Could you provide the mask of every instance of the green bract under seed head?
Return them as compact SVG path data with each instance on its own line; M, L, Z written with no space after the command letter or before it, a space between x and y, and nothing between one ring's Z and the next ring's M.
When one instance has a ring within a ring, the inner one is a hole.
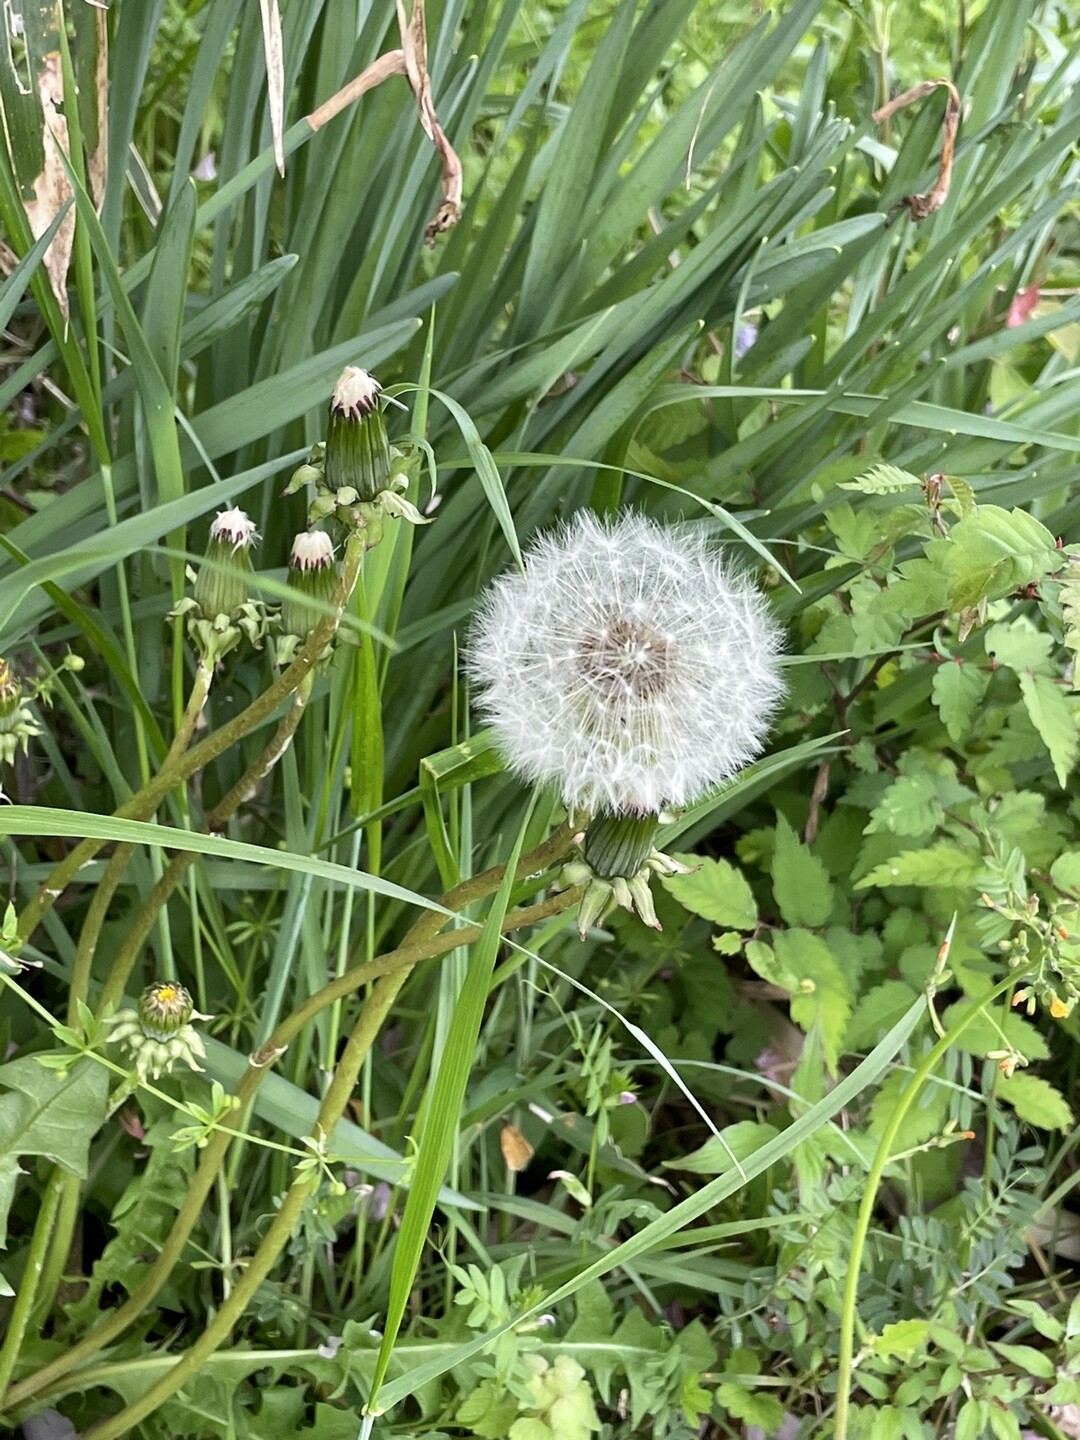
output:
M196 1071L202 1071L199 1061L205 1057L204 1043L190 1021L210 1018L194 1010L191 997L185 988L176 982L167 981L154 983L144 991L137 1009L123 1009L111 1018L109 1041L123 1043L131 1056L137 1074L143 1079L169 1073L178 1062Z

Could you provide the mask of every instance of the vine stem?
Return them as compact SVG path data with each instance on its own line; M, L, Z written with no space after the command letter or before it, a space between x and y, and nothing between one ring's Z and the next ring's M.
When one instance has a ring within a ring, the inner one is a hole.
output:
M867 1237L872 1220L876 1197L896 1139L905 1118L934 1069L964 1030L994 1001L1016 984L1017 972L1012 970L1007 978L997 984L947 1031L937 1041L916 1068L899 1097L894 1111L882 1134L868 1173L855 1223L842 1300L837 1394L833 1440L847 1440L854 1361L854 1334L857 1311L858 1286Z
M291 664L280 677L239 714L193 748L175 756L143 788L113 812L113 818L145 820L154 814L164 797L221 754L272 714L298 687L315 666L337 628L360 573L364 550L363 537L353 532L347 540L343 568L332 603L333 611L322 617ZM89 862L109 841L92 837L79 842L53 871L42 888L24 909L19 920L18 934L21 942L29 938L45 914L83 866Z
M41 1398L46 1388L106 1346L134 1322L152 1302L178 1262L233 1138L232 1131L222 1128L211 1134L171 1229L155 1262L127 1300L60 1356L11 1388L3 1398L3 1410ZM419 962L476 941L482 932L479 925L468 925L440 934L449 917L428 910L415 921L400 947L368 963L352 968L323 987L281 1022L262 1049L253 1055L233 1094L244 1108L250 1103L269 1068L297 1034L325 1008L371 981L400 971L404 978ZM509 913L503 922L503 932L534 925L577 904L583 891L579 886ZM538 847L521 858L518 867L519 879L544 872L569 851L575 831L565 824ZM447 892L440 900L445 909L458 910L496 891L505 873L502 865L479 874Z

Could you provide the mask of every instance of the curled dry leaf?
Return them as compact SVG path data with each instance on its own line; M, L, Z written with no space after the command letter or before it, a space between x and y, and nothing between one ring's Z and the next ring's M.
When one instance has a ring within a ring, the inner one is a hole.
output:
M917 222L927 218L941 208L948 196L961 106L959 93L952 81L946 78L938 78L923 83L895 98L873 114L872 118L877 125L885 122L898 111L943 87L950 93L943 124L942 145L938 174L929 191L904 197L893 209L895 213L906 207L912 219Z

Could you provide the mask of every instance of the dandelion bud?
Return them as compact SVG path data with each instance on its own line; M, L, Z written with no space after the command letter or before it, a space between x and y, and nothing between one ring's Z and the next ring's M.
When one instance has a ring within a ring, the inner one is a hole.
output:
M182 985L169 981L152 984L144 990L137 1009L124 1009L110 1020L110 1042L123 1042L134 1060L136 1073L143 1079L169 1073L178 1061L197 1071L203 1070L197 1060L205 1058L205 1046L190 1021L210 1018L194 1010L191 996Z
M208 563L200 569L194 588L194 599L204 618L213 619L218 616L234 616L248 601L249 578L252 572L249 551L258 538L254 522L240 509L234 508L219 514L211 524L206 556Z
M195 645L204 664L212 668L245 638L258 649L267 630L268 618L264 604L248 599L252 569L249 551L258 539L254 523L241 509L235 507L217 515L211 525L205 561L198 574L188 573L194 580L193 597L182 598L171 613L171 617L185 619L189 636Z
M27 752L30 739L43 733L41 725L37 723L28 705L22 682L5 659L0 659L0 762L9 765L13 763L19 750ZM41 693L40 687L34 693ZM0 799L4 792L0 790Z
M140 1025L145 1035L155 1040L167 1040L190 1021L194 1008L190 994L183 986L170 982L160 982L151 985L145 989L139 1001L138 1012Z
M21 715L21 705L23 693L22 683L6 661L0 658L0 732L6 733L12 731L18 723Z
M360 503L373 502L391 483L392 458L379 398L381 386L369 373L351 365L342 374L332 395L325 458L325 483L332 492L353 488Z
M288 578L288 594L283 602L281 616L283 634L278 640L277 653L279 664L289 663L312 629L325 617L336 588L337 570L334 561L334 547L329 535L323 531L316 530L300 533L295 537L290 555Z

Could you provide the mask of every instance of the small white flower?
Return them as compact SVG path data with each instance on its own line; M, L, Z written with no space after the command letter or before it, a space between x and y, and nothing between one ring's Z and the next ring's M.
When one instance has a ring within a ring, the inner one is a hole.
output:
M466 658L482 715L492 726L508 766L527 783L556 783L568 808L615 814L656 814L666 805L681 807L698 800L758 756L784 689L776 663L782 635L759 591L727 562L700 529L690 526L665 527L632 513L607 524L584 510L559 530L537 539L526 557L525 571L497 579L482 598Z
M290 556L290 568L304 572L324 570L333 563L334 547L331 538L325 531L312 530L297 534L294 539Z
M255 523L243 510L234 507L217 515L211 524L209 535L211 541L223 542L234 550L247 548L258 539Z

